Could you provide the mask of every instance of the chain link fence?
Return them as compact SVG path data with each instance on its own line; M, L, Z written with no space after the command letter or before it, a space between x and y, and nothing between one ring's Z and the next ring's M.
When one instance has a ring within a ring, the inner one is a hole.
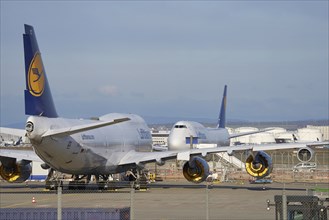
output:
M278 183L254 185L247 182L215 183L207 183L200 185L192 185L182 181L177 182L151 183L147 190L136 190L126 185L124 188L117 187L117 189L106 190L92 189L88 188L84 190L71 190L65 185L57 190L43 190L44 183L31 183L26 186L17 185L13 187L1 184L1 200L0 219L83 219L92 219L99 220L104 219L125 220L129 219L136 220L173 220L198 219L202 220L229 219L257 219L261 220L268 219L301 219L324 220L328 219L328 186L324 184L304 183Z
M314 161L318 167L312 171L293 172L293 168L297 161L294 153L289 151L271 153L275 165L271 176L272 184L251 184L249 176L243 169L226 165L218 166L219 162L214 161L209 163L213 171L218 174L218 178L203 184L189 184L183 177L180 164L175 161L168 161L165 166L158 166L154 164L149 164L145 167L151 175L147 190L134 190L129 183L126 185L115 183L104 191L92 185L83 190L69 190L67 182L58 190L45 190L45 183L26 182L26 184L8 184L0 181L0 220L11 219L71 219L91 219L96 220L107 219L124 220L128 219L137 220L182 220L189 219L196 220L239 219L272 220L299 219L322 220L328 219L329 193L329 167L328 162L329 150L317 151ZM244 162L246 155L239 153L234 156Z

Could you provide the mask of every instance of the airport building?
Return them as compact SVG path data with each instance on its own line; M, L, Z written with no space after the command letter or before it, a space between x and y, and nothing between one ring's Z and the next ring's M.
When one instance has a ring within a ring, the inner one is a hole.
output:
M307 125L306 129L307 128L314 128L320 130L320 131L323 136L323 141L328 141L329 139L329 126L319 126Z
M152 139L153 145L167 146L168 144L168 137L170 133L170 131L168 130L158 130L152 129Z

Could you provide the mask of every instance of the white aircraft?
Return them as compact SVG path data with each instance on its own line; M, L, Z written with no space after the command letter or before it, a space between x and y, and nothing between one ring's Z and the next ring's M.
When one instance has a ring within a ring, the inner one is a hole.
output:
M225 85L217 126L216 128L207 128L200 123L193 121L180 121L174 124L170 132L168 139L168 150L185 150L202 148L211 146L216 148L224 146L227 147L230 143L230 139L233 138L267 131L272 129L266 129L257 131L237 133L229 134L228 130L225 128L226 120L227 85ZM314 152L311 146L325 145L325 142L315 142L313 143L276 144L256 145L252 145L253 150L258 152L255 157L262 157L255 160L263 160L263 163L271 166L272 161L269 155L262 151L268 150L291 149L298 149L297 156L298 160L302 162L308 162L313 158ZM260 175L257 169L252 169L255 158L252 154L246 161L246 170L251 176L260 177Z
M191 121L180 121L176 123L171 130L168 139L168 150L186 150L191 148L197 148L203 145L208 144L206 145L212 144L217 147L224 146L228 146L230 143L230 138L248 135L263 132L267 130L264 130L232 134L229 134L228 130L225 128L226 120L226 113L227 91L227 87L225 84L224 91L220 112L218 120L217 128L206 128L201 124L197 122Z
M160 152L151 152L152 143L150 130L143 119L139 116L133 114L113 113L105 115L93 120L85 120L61 118L57 114L53 100L33 27L25 24L24 45L26 82L25 99L25 114L29 116L26 123L25 130L21 130L6 128L0 128L8 133L20 134L32 144L34 151L0 149L0 174L3 179L11 183L24 181L31 175L31 161L43 161L43 168L51 168L61 172L74 175L73 184L81 184L81 177L95 175L97 180L102 179L106 181L111 174L132 171L134 175L140 173L146 163L155 162L161 165L167 160L174 159L186 161L183 167L184 177L189 181L196 183L202 183L209 174L209 166L203 158L210 153L239 151L243 150L253 151L251 146L228 147L197 149L175 150ZM258 152L255 157L251 152L250 169L259 177L267 176L273 167L269 160L265 160L262 152Z

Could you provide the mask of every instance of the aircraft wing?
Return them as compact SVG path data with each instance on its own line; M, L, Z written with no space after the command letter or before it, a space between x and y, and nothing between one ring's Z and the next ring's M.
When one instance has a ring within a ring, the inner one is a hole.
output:
M329 145L329 142L308 142L302 143L304 142L298 143L298 142L296 143L292 143L272 144L268 144L252 145L253 151L259 151L274 150L293 149L298 149L306 147L310 147L321 146ZM247 146L251 146L251 145L247 145Z
M237 151L262 151L273 150L294 149L298 149L306 147L315 146L320 146L329 145L329 142L311 142L307 143L296 143L276 144L254 145L227 146L222 147L206 148L194 149L183 151L173 151L151 152L137 152L132 150L121 159L119 165L136 164L140 164L152 162L156 162L161 163L167 160L174 159L187 161L191 158L189 157L198 155L205 156L208 154L215 153L226 152L230 154Z
M119 119L115 119L112 121L98 122L90 124L80 125L75 126L71 127L64 128L52 130L48 130L45 134L42 135L42 137L55 136L62 137L67 136L84 131L90 130L98 128L112 125L120 123L131 120L130 118L117 118Z
M193 149L185 151L173 151L151 152L137 152L133 150L131 151L122 158L119 164L119 165L136 164L140 164L152 162L156 162L160 163L167 160L174 159L188 161L190 158L190 156L200 155L205 156L209 153L213 153L226 152L231 153L234 151L241 151L252 150L252 147L248 146L240 146L236 147L219 147L213 148Z
M0 148L0 157L16 158L19 162L19 160L23 160L39 162L43 162L37 155L33 150L19 149L19 147L15 147L15 149L10 149L6 148L4 149Z

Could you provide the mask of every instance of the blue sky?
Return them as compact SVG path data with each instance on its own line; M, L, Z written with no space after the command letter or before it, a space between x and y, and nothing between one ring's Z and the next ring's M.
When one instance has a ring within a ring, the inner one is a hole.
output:
M328 1L155 1L1 1L1 125L25 121L23 91L25 87L23 45L22 40L23 24L29 24L34 26L58 113L63 117L77 118L103 115L110 112L126 112L147 116L205 118L217 118L223 87L228 84L228 101L227 118L255 121L270 121L310 119L328 119Z

